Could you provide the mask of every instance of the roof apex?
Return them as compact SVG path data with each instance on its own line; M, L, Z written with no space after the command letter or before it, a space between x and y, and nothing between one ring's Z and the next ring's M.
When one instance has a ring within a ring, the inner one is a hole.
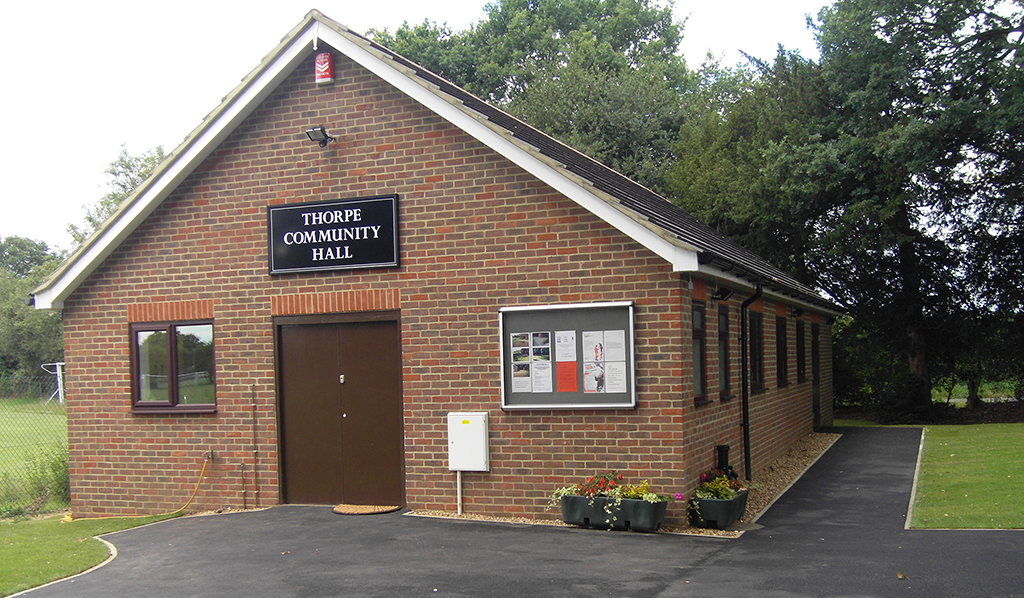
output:
M296 67L312 53L321 41L376 74L439 115L515 163L666 260L676 272L696 272L731 285L750 288L763 284L767 293L836 314L839 308L752 252L731 241L659 195L491 105L429 71L331 19L314 9L252 70L119 207L104 224L32 293L38 309L61 308L65 299L175 190Z

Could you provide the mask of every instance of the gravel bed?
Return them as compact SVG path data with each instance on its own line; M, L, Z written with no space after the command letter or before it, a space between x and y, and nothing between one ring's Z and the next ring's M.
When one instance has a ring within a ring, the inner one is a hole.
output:
M839 438L840 434L822 433L812 433L800 441L784 455L755 473L748 496L746 513L737 526L741 530L749 527L766 510ZM459 515L450 511L430 510L409 511L406 515L508 523L527 525L546 525L568 527L575 527L554 519L537 519L522 517L505 517L465 513ZM743 531L701 529L687 526L665 526L658 533L688 534L727 537L738 537Z

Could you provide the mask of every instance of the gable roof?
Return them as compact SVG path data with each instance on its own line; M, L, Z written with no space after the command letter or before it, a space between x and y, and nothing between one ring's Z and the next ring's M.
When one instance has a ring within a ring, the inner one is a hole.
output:
M761 284L766 294L838 314L838 307L754 253L733 242L666 199L626 177L485 102L431 72L313 10L279 44L155 170L90 238L32 293L37 309L60 309L68 296L235 130L322 42L369 70L453 124L669 262L675 272L705 274L724 284L748 288Z

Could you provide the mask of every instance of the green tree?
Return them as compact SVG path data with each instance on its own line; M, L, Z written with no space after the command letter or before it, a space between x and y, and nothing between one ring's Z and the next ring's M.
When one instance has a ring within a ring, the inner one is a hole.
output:
M26 302L31 292L60 263L61 255L50 250L45 243L14 236L0 240L0 317L0 374L9 374L17 371L38 374L38 365L61 360L63 355L62 324L60 314L47 311L36 310Z
M636 68L654 62L676 65L676 71L668 76L680 81L686 77L684 64L676 54L682 37L682 25L673 20L671 3L660 7L654 0L498 0L485 6L487 17L463 32L454 32L446 25L440 26L428 21L412 27L407 22L393 34L385 30L370 30L370 36L376 41L422 65L482 98L502 105L528 87L551 67L564 62L573 45L582 39L590 38L609 50L603 57L606 61L605 69Z
M33 240L16 236L10 236L0 240L0 267L18 277L25 277L34 269L54 259L55 256L45 242Z
M422 23L410 26L407 21L393 33L385 29L381 30L371 29L368 33L373 40L379 43L463 88L473 91L476 74L477 54L467 33L454 31L446 24L442 25L426 20Z
M675 144L676 159L666 174L668 192L679 205L722 232L792 273L798 279L810 285L817 282L809 262L816 226L831 206L826 198L806 189L788 184L789 170L777 167L777 161L788 157L793 146L817 135L813 124L828 114L832 106L819 65L780 48L774 63L751 60L751 67L717 72L714 80L718 80L719 93L697 97L702 102L687 114Z
M150 174L163 160L165 156L162 145L138 155L132 155L123 147L117 159L110 163L106 172L110 191L92 206L86 206L85 222L81 225L70 224L67 229L76 247L80 245L99 228L117 209L120 205Z
M828 142L817 144L812 155L836 169L846 166L847 174L829 179L820 189L842 197L843 213L832 219L830 234L824 235L825 275L847 288L846 301L856 300L861 319L873 316L860 305L877 306L884 315L875 317L889 329L903 331L892 340L904 350L917 393L914 402L919 405L930 403L930 355L946 341L938 336L945 314L955 313L958 306L972 307L971 318L957 318L960 323L978 322L974 334L984 333L982 310L1014 309L1005 298L1017 296L1016 284L1007 287L969 267L984 251L988 237L1004 242L1021 234L1021 113L1024 109L1024 79L1020 68L1021 4L986 0L952 3L909 3L898 0L842 0L821 13L818 37L824 74L840 107L826 123Z
M682 37L682 25L674 21L671 3L661 7L651 0L499 0L485 8L489 17L470 30L471 43L479 52L475 80L469 89L484 93L484 97L500 103L510 100L556 66L566 62L574 45L589 38L605 50L600 56L601 70L616 71L658 63L672 68L664 74L673 83L680 83L686 76L684 65L676 54Z
M487 18L460 33L428 21L416 26L404 25L394 33L371 31L374 40L437 73L478 96L502 107L557 139L655 189L661 188L665 167L671 160L671 143L681 122L681 96L697 84L678 53L683 26L673 20L671 4L660 6L652 0L501 0L486 6Z
M787 265L803 279L822 288L848 310L856 324L852 338L869 340L877 354L903 355L902 372L891 372L888 399L903 403L905 414L926 413L930 405L931 371L947 338L951 314L964 307L974 315L985 309L1012 319L1019 310L1021 294L1017 281L1022 263L1021 136L1024 91L1019 52L1022 18L1020 3L988 0L949 3L890 0L840 0L820 13L817 29L820 64L778 59L772 69L762 69L752 89L718 115L707 110L701 123L683 135L677 148L680 160L669 181L685 206L719 201L720 228L757 240L763 253L794 252ZM790 104L774 104L772 90L782 91ZM787 78L796 74L801 84L787 90ZM960 323L988 321L957 316ZM962 364L973 357L965 353L957 357Z
M653 63L634 68L608 69L602 55L615 52L606 44L598 44L587 33L571 34L582 38L568 51L564 62L544 65L531 85L512 98L506 109L512 114L587 155L653 189L660 189L663 185L665 169L672 159L672 144L678 133L682 115L682 95L665 74L669 67L663 63Z

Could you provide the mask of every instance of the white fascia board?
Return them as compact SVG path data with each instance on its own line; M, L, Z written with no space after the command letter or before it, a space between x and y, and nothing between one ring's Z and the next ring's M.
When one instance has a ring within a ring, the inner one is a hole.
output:
M674 271L695 270L697 266L697 251L673 243L595 195L565 170L549 164L511 138L511 134L499 127L487 126L484 116L473 116L472 110L457 106L454 99L447 100L430 88L427 83L421 84L412 79L412 74L404 72L404 67L382 57L365 46L332 29L322 28L320 38L347 56L465 132L496 151L626 235L643 245L670 263Z
M740 278L734 274L720 270L712 266L702 264L694 270L710 279L717 281L718 285L728 287L735 291L740 291L744 293L752 293L756 288L756 284L747 279ZM843 312L828 309L790 295L784 295L763 287L763 297L776 301L804 308L810 311L838 315Z
M44 288L37 289L33 297L36 309L61 309L66 299L160 204L169 195L248 117L265 98L274 92L278 84L290 74L294 67L311 53L312 27L307 27L301 38L297 37L288 45L240 91L234 94L212 114L209 122L200 126L196 135L186 140L175 152L170 161L132 202L118 213L60 275Z

